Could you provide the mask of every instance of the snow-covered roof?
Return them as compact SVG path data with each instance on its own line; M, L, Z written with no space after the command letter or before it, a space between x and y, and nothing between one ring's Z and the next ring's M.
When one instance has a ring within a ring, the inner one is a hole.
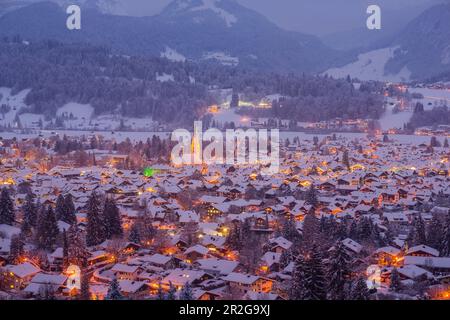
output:
M246 285L250 285L257 281L260 277L253 275L245 274L241 273L233 272L222 278L225 281L234 282Z
M419 245L409 248L407 252L407 255L410 255L417 252L424 252L431 255L435 257L438 257L439 255L439 251L433 248L422 244L423 245Z
M39 268L28 262L27 262L17 265L11 265L7 266L7 270L15 275L20 278L24 278L35 275L41 271Z
M19 228L5 224L0 224L0 234L9 239L10 239L15 235L19 235L21 231L20 228Z
M357 242L349 238L347 238L342 241L343 245L352 251L356 253L358 253L362 250L363 246Z
M406 256L404 259L404 264L407 265L415 265L424 267L435 268L446 269L450 269L450 257L432 257L410 256Z
M112 267L111 270L112 272L117 273L115 272L126 273L134 273L138 271L139 270L139 266L132 266L124 264L118 263Z
M222 260L214 258L210 258L212 259L200 259L195 262L199 264L199 268L204 270L207 272L216 272L222 275L226 275L232 272L236 269L239 264L240 263L236 261Z
M53 274L37 273L31 280L32 283L45 284L63 285L66 280L67 280L67 276L66 276L62 274Z

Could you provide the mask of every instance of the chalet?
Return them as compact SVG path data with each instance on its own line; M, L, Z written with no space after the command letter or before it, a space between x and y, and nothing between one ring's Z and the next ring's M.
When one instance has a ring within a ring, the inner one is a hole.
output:
M116 263L111 269L111 272L120 280L136 280L136 279L141 271L142 273L142 268L138 266L133 266L125 264L120 263Z
M431 257L438 257L439 255L439 251L435 249L425 245L420 245L416 246L409 248L406 254L408 256L412 256Z
M31 280L27 287L22 291L33 296L37 296L41 294L42 289L46 286L51 286L52 291L55 293L61 293L63 289L68 277L62 274L53 274L37 273Z
M179 289L183 288L188 282L192 285L196 285L204 281L212 278L212 276L203 271L197 270L178 269L174 269L166 276L161 280L161 284L164 289L168 290L171 283L175 288Z
M450 274L450 257L434 257L412 256L406 256L404 259L404 265L415 265L423 268L435 274L446 275Z
M279 266L281 255L281 253L274 252L268 251L261 258L260 266L260 271L264 273L279 271Z
M191 261L195 261L199 259L202 259L207 258L209 251L209 249L201 245L196 245L186 249L186 251L184 253L186 260Z
M401 250L398 249L391 246L386 246L388 247L383 247L376 250L374 254L374 257L378 259L378 264L382 266L389 266L394 265L400 261Z
M3 281L6 287L13 289L18 289L16 290L23 289L30 282L33 277L41 271L40 269L29 262L26 262L21 264L15 265L7 265L5 268Z
M280 254L290 249L293 243L290 241L281 236L269 240L270 246L270 251L277 253L281 253Z
M212 259L200 259L195 262L195 265L205 272L212 275L218 276L222 276L227 275L235 271L239 264L239 261L219 260L221 259L210 258Z
M359 254L363 248L363 246L357 242L349 238L347 238L343 240L342 243L348 252L349 253L353 254L351 255L358 254Z
M155 255L139 257L139 261L158 267L166 269L170 269L175 267L179 265L177 259L172 256L168 256L159 254L153 254Z
M140 296L144 296L148 288L146 282L141 281L137 281L126 279L122 280L119 280L118 282L121 293L126 297L134 299L138 299Z
M270 279L254 275L250 275L239 273L233 272L222 278L223 280L227 282L229 286L231 291L235 290L241 294L245 295L248 291L261 292L266 293L271 292L274 281Z
M399 274L401 280L405 282L408 281L415 281L423 279L432 279L433 275L428 271L415 265L403 265L405 266L398 267L397 270ZM391 275L393 268L386 268L381 274L382 281L389 283L390 281Z

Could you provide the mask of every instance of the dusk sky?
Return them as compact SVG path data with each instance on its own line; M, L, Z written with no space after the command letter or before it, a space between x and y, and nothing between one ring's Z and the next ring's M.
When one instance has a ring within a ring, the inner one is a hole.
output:
M443 0L335 0L244 0L237 0L242 4L258 11L280 26L287 29L319 35L354 29L361 25L365 25L365 21L366 17L365 13L366 9L369 4L377 4L387 12L395 11L396 15L402 12L413 14L421 12L424 6L445 1ZM157 13L172 0L127 0L127 5L131 14L142 15L151 15Z

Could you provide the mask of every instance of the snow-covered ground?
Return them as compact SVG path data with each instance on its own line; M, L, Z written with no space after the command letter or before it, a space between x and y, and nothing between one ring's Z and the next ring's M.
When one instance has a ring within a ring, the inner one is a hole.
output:
M223 52L208 52L203 55L203 59L206 60L211 60L211 59L215 60L219 62L223 65L230 66L237 66L239 63L239 58L237 57L233 57Z
M227 26L230 27L235 23L238 21L237 17L223 9L216 6L216 4L217 0L202 0L202 5L197 7L192 8L191 11L211 10L212 11L216 13L221 19L223 19Z
M79 129L90 126L89 125L92 117L94 113L94 108L90 105L85 105L72 102L66 104L57 110L57 116L62 118L66 127L73 129Z
M24 101L26 97L30 90L24 90L14 95L11 93L11 89L2 87L0 89L0 108L2 105L6 105L10 107L10 110L6 113L0 112L0 125L5 127L9 126L14 127L18 124L15 123L16 118L16 114L23 108L27 106Z
M161 53L161 57L167 58L168 59L172 61L179 62L184 62L186 61L186 57L175 50L171 48L166 46L166 47L165 51Z
M174 76L170 74L162 73L164 74L158 74L157 72L156 76L156 80L160 82L163 82L174 81Z
M64 135L71 137L76 137L97 135L102 136L108 139L114 139L118 142L124 141L128 138L132 141L145 141L155 135L164 138L170 137L171 132L145 132L97 131L57 130L37 130L33 133L5 132L0 132L0 137L2 138L9 139L14 137L21 138L34 138L38 135L45 137L49 137L57 134L61 136ZM389 135L389 138L394 142L406 144L418 145L424 143L428 144L431 138L427 136L407 135ZM320 139L331 135L329 134L311 134L300 132L280 132L280 138L283 140L289 138L291 142L296 136L302 141L308 140L311 142L315 135ZM361 133L336 133L337 137L344 137L350 139L359 139L364 138L368 135ZM445 137L440 136L436 139L443 144Z
M394 47L392 48L388 48L380 49L360 54L357 61L339 68L333 68L326 71L325 73L335 78L343 78L349 75L353 78L357 78L361 80L372 80L396 82L405 82L410 80L411 72L405 67L397 74L385 74L385 66L389 59L393 57L394 51L398 48Z
M397 129L402 129L404 124L408 123L411 118L413 114L413 112L409 110L396 113L393 113L394 106L392 105L388 105L385 112L381 117L379 120L380 125L382 130Z
M415 102L421 102L424 106L425 110L431 109L437 105L447 104L447 106L450 106L450 89L439 89L419 88L408 88L410 93L419 93L423 95L425 99L419 100L415 100Z
M229 123L234 122L237 126L242 123L241 122L242 119L247 120L247 119L235 113L235 109L220 109L219 112L213 115L213 120L223 125L223 124L227 122Z

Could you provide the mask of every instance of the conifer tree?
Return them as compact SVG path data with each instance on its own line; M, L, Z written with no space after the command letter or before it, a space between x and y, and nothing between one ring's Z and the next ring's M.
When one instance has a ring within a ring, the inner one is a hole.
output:
M227 247L233 250L239 250L242 248L242 244L240 240L240 230L239 226L235 224L231 229L226 239L226 243Z
M167 300L176 300L176 290L175 286L173 286L172 282L169 281L169 288L167 296Z
M361 240L369 240L371 237L373 230L373 226L372 222L369 217L362 217L358 222L357 227L358 239Z
M23 241L19 235L13 235L10 242L10 253L8 259L10 262L10 264L15 264L19 263L19 260L21 256L24 252L24 245Z
M315 214L314 206L307 214L303 222L303 233L302 239L303 237L303 243L305 247L310 248L313 246L317 239L319 231L319 222Z
M342 157L342 161L343 165L345 165L348 170L350 170L350 165L349 154L348 150L345 150Z
M89 281L89 276L88 274L84 269L81 273L80 286L80 290L79 299L84 301L92 299L91 298Z
M305 262L303 256L299 255L295 261L292 279L291 281L291 285L289 289L289 300L305 300L306 296L310 296L309 292L307 292L308 288L306 286L305 266Z
M349 238L353 239L354 240L358 240L359 238L358 230L358 226L355 220L356 219L353 219L351 224L350 225L348 234Z
M91 195L88 201L87 210L87 217L86 238L86 242L87 246L94 246L100 244L106 240L104 222L100 208L100 200L95 190Z
M104 217L106 234L106 238L109 239L122 237L123 235L122 223L119 210L113 198L107 198L105 202L104 209Z
M280 269L283 269L287 267L292 261L292 253L290 249L288 250L284 250L281 254L279 262Z
M36 222L38 213L38 208L34 200L34 198L33 194L29 193L28 192L25 198L25 201L22 207L23 215L23 225L26 225L26 227L22 227L27 230L31 230L31 228L36 226Z
M15 221L15 214L14 203L10 195L8 188L4 187L1 192L0 197L0 224L2 224L13 225Z
M107 294L105 298L107 300L123 300L124 298L120 290L120 287L118 282L116 278L114 278L111 282L109 286Z
M140 228L139 227L137 223L136 222L132 225L128 239L129 241L136 244L140 244L141 242Z
M440 252L441 256L445 257L449 257L450 255L450 214L448 214L447 217L445 224L440 248Z
M340 240L331 250L329 261L327 265L327 277L329 281L328 286L328 295L331 300L344 300L346 296L346 290L348 285L349 279L351 273L350 264L350 258L346 252L345 247Z
M305 199L308 204L314 207L315 207L318 205L318 201L317 192L315 188L314 184L311 184L308 191L306 193L306 199Z
M400 276L396 267L391 272L390 283L389 290L396 292L400 291L401 287L401 281Z
M38 248L46 250L51 250L56 243L59 232L59 230L56 219L55 214L51 206L46 207L48 208L43 207L40 211L37 225L36 236L36 241Z
M164 291L163 291L161 282L158 283L157 300L165 300L166 297Z
M56 218L58 221L63 219L65 215L65 200L63 195L61 194L59 194L59 196L57 198L55 210Z
M61 220L71 225L77 223L77 221L75 211L75 207L72 196L69 192L64 198L64 215Z
M366 281L363 277L360 277L353 283L352 288L350 295L350 299L353 300L369 300L370 293L369 292Z
M63 268L64 268L68 267L69 263L68 253L69 247L67 235L67 233L65 229L63 229L62 237L63 241Z
M89 254L81 231L77 229L76 225L72 225L69 229L67 233L68 246L67 251L67 258L69 263L74 264L82 268L86 267Z
M425 226L424 222L420 213L414 218L413 226L412 227L413 234L411 239L413 244L416 245L425 244L426 242L426 237Z
M305 261L305 283L307 295L305 297L306 300L326 300L326 282L325 278L323 262L322 257L317 247L318 246L313 246L312 250L309 252L308 257Z
M300 235L296 227L295 222L292 215L290 215L286 220L285 218L283 224L282 228L281 235L288 240L294 243L298 243L300 240Z
M194 299L192 289L190 284L188 280L184 286L181 291L180 294L179 300L192 300Z

